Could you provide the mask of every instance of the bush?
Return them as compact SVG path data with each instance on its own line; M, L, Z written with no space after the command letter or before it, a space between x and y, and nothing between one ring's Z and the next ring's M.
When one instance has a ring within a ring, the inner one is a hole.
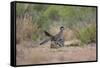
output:
M39 31L38 25L35 23L33 25L32 20L32 16L25 17L24 15L24 17L23 17L18 18L17 16L16 25L16 29L17 27L16 31L16 35L17 39L16 37L16 42L19 43L23 41L30 40L28 41L33 40L37 40L38 39L37 36L38 38L37 34L38 36L37 31Z
M92 24L93 25L90 25L86 27L84 27L77 32L77 38L79 39L84 43L88 44L89 43L96 42L96 25Z

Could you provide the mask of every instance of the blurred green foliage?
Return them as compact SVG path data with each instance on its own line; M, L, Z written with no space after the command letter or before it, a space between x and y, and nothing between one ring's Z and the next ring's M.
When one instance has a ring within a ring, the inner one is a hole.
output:
M37 31L39 32L35 32L32 37L33 40L37 40L37 38L40 39L44 37L43 32L41 31L45 30L49 30L49 27L54 24L56 23L57 24L63 25L64 27L69 28L76 28L80 29L79 31L78 38L83 42L87 43L93 41L95 41L96 36L95 31L96 33L96 27L94 26L87 27L86 25L92 24L96 23L96 7L87 7L83 6L85 7L77 6L70 6L58 5L54 5L38 4L31 4L21 3L17 3L16 8L16 12L17 18L23 17L24 20L25 15L32 16L32 22L34 26L34 23L38 25L37 27Z
M84 28L82 28L78 31L77 36L83 43L87 43L88 44L89 43L96 42L96 25L92 24L93 25L90 25Z

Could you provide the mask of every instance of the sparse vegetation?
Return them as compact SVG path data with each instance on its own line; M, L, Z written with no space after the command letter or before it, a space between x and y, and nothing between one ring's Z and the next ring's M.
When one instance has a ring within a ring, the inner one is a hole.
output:
M82 32L88 30L85 28L89 28L87 26L85 27L83 26L87 25L96 23L95 22L96 12L96 8L92 7L83 7L67 6L63 6L51 5L47 5L33 4L35 5L31 4L25 4L17 3L17 16L18 20L17 18L18 21L17 26L18 24L17 28L19 28L16 30L20 30L20 31L16 31L18 32L19 35L20 32L22 32L22 34L21 38L23 35L24 37L22 38L26 39L24 38L29 38L30 35L30 39L32 39L34 41L40 40L45 37L43 33L43 30L47 30L48 31L52 29L53 28L60 27L62 25L67 28L72 29L72 28L76 28L76 27L80 29L79 32L80 32L79 35L81 34L81 36L78 36L82 38L78 38L84 42L82 36L81 32L82 34ZM90 35L88 36L91 36L91 34L92 33L89 33L90 31L88 32ZM84 38L88 38L89 37L84 37ZM83 34L84 36L86 35L84 34ZM94 23L92 23L93 21ZM27 25L26 23L27 23L28 23ZM25 27L25 23L26 25ZM55 30L54 28L53 30ZM21 30L24 30L22 31L21 31ZM40 34L41 32L41 36ZM87 43L86 41L85 43ZM19 23L20 22L22 23ZM83 28L80 28L81 27Z
M77 33L77 35L78 39L79 39L84 43L88 44L94 42L96 42L96 25L94 24L92 24L90 25L86 26L88 27L84 27L80 29L79 30Z
M17 63L18 65L29 64L46 63L67 62L84 61L91 61L96 60L96 9L95 7L91 7L69 6L49 5L31 4L21 3L17 3L16 10L16 42L17 49L16 47L17 53ZM59 32L59 28L62 26L64 26L64 31L65 47L60 48L56 49L50 49L50 44L49 42L46 44L39 46L40 41L45 40L43 39L47 38L44 34L44 29L53 35L55 35ZM84 43L86 46L81 47ZM92 44L95 47L91 47Z

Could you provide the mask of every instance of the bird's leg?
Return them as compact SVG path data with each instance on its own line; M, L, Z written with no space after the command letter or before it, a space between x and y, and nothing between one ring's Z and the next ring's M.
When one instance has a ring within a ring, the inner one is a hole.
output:
M58 48L59 47L57 43L55 42L57 41L51 41L51 46L49 47L54 48Z

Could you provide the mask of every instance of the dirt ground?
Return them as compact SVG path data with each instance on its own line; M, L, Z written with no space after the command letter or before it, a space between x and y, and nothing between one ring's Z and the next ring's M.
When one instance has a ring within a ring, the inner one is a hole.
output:
M16 46L17 50L17 55L16 62L17 60L17 65L21 65L34 64L40 64L51 63L55 63L68 62L72 62L87 61L95 61L96 59L96 44L94 43L90 44L87 46L82 46L84 47L78 46L67 46L55 49L50 48L50 42L47 43L43 45L39 46L38 45L37 43L35 46L35 43L25 42L22 43L24 44L18 44L16 45L17 47Z

